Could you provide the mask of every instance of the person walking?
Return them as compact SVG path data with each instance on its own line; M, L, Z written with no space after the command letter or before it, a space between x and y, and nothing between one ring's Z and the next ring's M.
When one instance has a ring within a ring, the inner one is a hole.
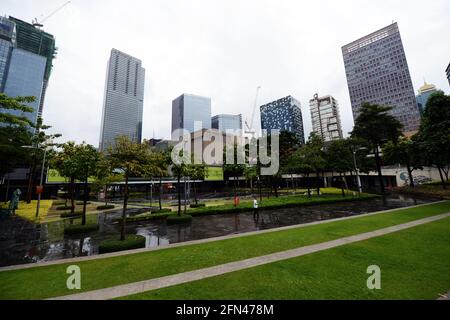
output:
M259 204L257 199L255 198L254 197L253 203L254 215L253 213L254 220L259 220Z

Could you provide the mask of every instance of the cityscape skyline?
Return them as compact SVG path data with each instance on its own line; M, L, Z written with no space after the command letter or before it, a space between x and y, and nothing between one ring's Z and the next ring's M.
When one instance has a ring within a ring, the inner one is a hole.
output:
M78 56L75 52L80 35L72 41L67 35L73 35L77 28L90 14L86 9L96 12L98 5L73 4L46 23L43 30L54 35L60 48L49 89L44 115L45 122L53 126L52 131L62 133L65 139L87 142L97 146L100 126L102 100L106 57L112 47L141 58L148 71L144 109L144 127L143 138L170 138L171 100L183 92L190 92L212 98L212 114L243 114L243 120L250 117L253 106L254 89L258 84L262 86L258 107L285 95L292 95L301 101L306 136L310 134L312 126L307 103L314 92L333 95L340 103L344 136L352 129L353 122L340 47L388 24L383 15L374 14L365 25L357 30L348 29L344 24L338 24L335 30L320 28L308 30L319 37L337 37L319 52L302 48L303 53L298 55L302 43L315 43L312 39L301 34L287 45L291 49L291 54L279 52L285 41L274 39L291 27L294 35L297 27L290 24L282 24L272 28L264 27L259 37L255 25L238 38L240 31L222 25L226 18L214 23L218 13L212 7L200 2L211 15L205 23L215 27L208 33L195 26L187 25L188 30L197 32L203 40L204 46L195 47L196 41L192 44L181 41L180 28L170 29L167 36L172 40L180 40L180 47L192 46L195 50L192 54L166 47L166 60L161 54L162 50L152 55L143 45L124 39L123 34L130 29L124 28L115 39L106 34L102 40L95 36L103 29L95 30L89 35L83 35L87 45L91 45L96 54L88 53L77 65L67 66ZM445 19L427 25L427 30L412 26L411 20L421 11L411 12L413 5L405 9L398 5L390 6L386 3L379 3L375 13L391 6L392 17L400 24L407 58L413 80L414 92L421 86L423 77L445 92L449 92L444 70L449 63L442 58L448 51L449 44L441 43L435 59L422 66L417 48L424 45L421 32L442 29L449 25ZM85 84L66 95L65 82L57 81L70 70L67 87L76 82L78 75L85 68L93 69ZM6 1L3 14L14 16L26 21L31 21L31 10L23 10L23 6L17 7L13 1ZM250 10L251 4L230 5L220 5L224 15L241 17ZM266 64L267 57L263 52L252 61L246 59L267 45L272 46L273 66L260 67ZM154 8L164 16L174 11L175 3L166 7L136 3L136 8ZM55 1L42 1L42 5L29 7L40 12L55 5ZM437 1L432 4L436 12L445 12L449 5L443 1ZM177 26L179 27L195 15L196 4L192 4L192 8L185 12L186 16ZM261 18L272 1L266 1L255 13L255 18ZM180 74L175 74L172 69L165 74L160 71L172 63ZM288 2L275 9L298 8L296 4ZM90 118L81 121L80 116L87 114L79 109L89 110ZM211 38L217 35L225 43L221 46ZM345 16L345 9L351 4L342 4L339 13ZM422 22L429 21L435 16L421 15ZM231 53L230 61L238 57L234 66L224 57ZM71 102L62 100L75 100L79 108L70 108ZM66 20L71 26L68 31L61 23ZM218 55L217 50L227 46L224 54ZM231 22L240 27L240 21L235 17ZM229 44L242 45L231 51ZM266 23L273 18L269 17L256 24ZM302 61L306 59L312 68L306 67ZM306 9L313 9L315 5L305 4ZM123 12L112 12L113 19ZM244 62L253 62L247 67L242 67ZM181 3L180 12L188 6ZM212 56L204 61L205 54ZM99 61L98 56L103 56L103 61ZM61 115L62 105L65 111Z

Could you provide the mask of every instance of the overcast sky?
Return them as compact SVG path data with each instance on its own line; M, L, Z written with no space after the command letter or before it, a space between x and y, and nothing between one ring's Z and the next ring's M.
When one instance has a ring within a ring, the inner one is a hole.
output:
M171 129L171 101L184 92L212 97L212 113L243 113L245 118L251 116L257 86L262 86L258 106L290 94L301 102L306 134L311 130L309 100L317 92L321 95L331 94L338 99L345 134L352 130L353 121L341 50L341 46L390 24L394 19L399 25L415 90L423 84L424 79L448 93L449 85L445 77L445 69L450 61L450 1L446 0L338 0L144 0L75 0L47 21L44 30L54 35L59 49L47 94L44 116L45 123L53 126L52 131L62 133L64 140L85 141L98 147L107 60L113 47L142 60L146 73L143 130L143 138L169 138ZM2 0L1 13L29 21L36 17L45 17L66 1L62 0Z

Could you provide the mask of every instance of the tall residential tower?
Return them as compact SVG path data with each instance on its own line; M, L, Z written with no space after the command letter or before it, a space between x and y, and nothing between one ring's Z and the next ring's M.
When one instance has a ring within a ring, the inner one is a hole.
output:
M324 142L329 142L341 139L343 139L343 136L339 111L338 103L336 99L330 95L322 97L320 97L316 93L313 98L310 102L310 106L313 130L317 134L321 137Z
M145 71L140 60L113 48L108 62L101 129L100 140L100 151L106 150L108 146L114 143L115 139L119 136L128 136L134 141L141 142L142 138L143 107L144 95Z
M365 102L393 107L391 114L397 118L404 126L404 133L418 131L420 124L420 113L417 105L413 87L404 49L397 22L386 27L344 46L342 50L353 113L355 120L359 115L360 107Z

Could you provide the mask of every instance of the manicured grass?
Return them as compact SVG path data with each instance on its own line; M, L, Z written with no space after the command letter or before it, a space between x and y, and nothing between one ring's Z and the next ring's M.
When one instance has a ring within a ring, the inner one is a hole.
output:
M32 222L36 222L38 223L46 218L49 211L53 204L53 200L41 200L40 205L39 216L40 217L36 218L37 201L34 200L29 204L23 201L19 202L18 209L15 210L15 214L20 217ZM9 208L9 203L1 206L3 208Z
M287 250L375 230L439 214L450 212L450 201L447 202L375 215L305 227L213 242L110 258L82 262L76 263L82 270L82 291L87 291L185 272L230 262ZM65 264L12 271L0 272L0 299L41 299L74 293L66 288L66 282L67 278L66 269L70 264Z
M446 294L450 288L450 218L377 238L300 257L177 286L170 287L124 298L132 299L185 300L193 299L208 300L231 300L235 299L250 300L266 300L270 299L295 300L313 299L318 300L328 300L399 299L403 300L414 299L423 299L436 300L440 294ZM366 272L370 265L378 265L381 269L381 290L369 290L365 284L369 276Z

